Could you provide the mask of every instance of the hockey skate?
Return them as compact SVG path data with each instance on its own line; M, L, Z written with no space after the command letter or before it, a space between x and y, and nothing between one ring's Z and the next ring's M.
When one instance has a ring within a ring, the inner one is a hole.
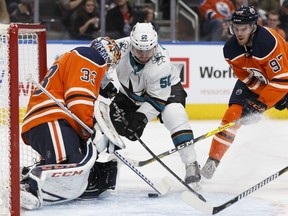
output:
M218 166L220 162L219 160L214 159L210 157L209 157L206 162L203 168L201 169L200 174L207 179L211 179L216 170L216 169Z
M201 179L200 171L200 167L197 161L194 162L189 164L186 164L185 169L186 167L185 183L189 184L195 189L200 188L200 185L199 187L198 183Z
M38 198L38 189L37 182L34 180L28 177L29 178L22 179L20 183L20 203L23 208L31 210L40 208L42 205L41 199Z

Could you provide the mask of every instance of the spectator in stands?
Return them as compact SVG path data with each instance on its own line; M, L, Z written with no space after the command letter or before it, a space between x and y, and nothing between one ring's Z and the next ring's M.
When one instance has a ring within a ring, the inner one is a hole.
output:
M280 25L279 27L283 29L285 32L286 37L286 41L288 41L288 0L284 0L280 8Z
M76 17L77 10L80 6L83 1L84 0L58 0L58 4L60 8L61 12L61 17L63 25L68 29L71 27L71 20L75 19Z
M223 37L224 31L228 31L227 24L228 20L235 8L233 4L230 0L206 0L201 3L199 7L199 11L200 15L203 20L202 27L202 34L205 40L212 41L223 41L227 39Z
M267 12L261 8L260 7L259 1L257 0L248 0L248 6L253 6L257 12L258 13L259 21L258 19L258 24L262 25L266 25L267 23Z
M8 14L10 14L17 8L19 3L20 3L20 0L6 0L7 10L8 10Z
M246 4L247 0L232 0L232 1L234 5L235 9L239 8L244 5Z
M277 33L285 39L286 37L285 31L281 28L279 27L280 23L279 16L280 16L278 12L276 10L272 10L268 12L267 17L267 24L266 26L273 29L277 31Z
M99 6L96 0L83 0L81 6L77 12L77 15L75 19L71 28L71 35L70 35L72 39L85 40L91 40L95 38L100 36L99 30L100 28L99 10Z
M5 0L0 0L0 23L5 24L11 23L10 22L9 13L8 13L6 4Z
M106 34L112 38L119 38L128 36L130 33L131 27L133 20L133 10L128 0L115 0L115 2L116 6L114 8L110 9L107 11L106 20Z
M144 20L145 23L149 23L150 22L158 33L160 27L159 27L155 21L155 11L153 7L150 7L148 6L144 8L145 13L146 11L146 16Z
M34 21L33 10L34 6L34 0L20 0L20 3L19 3L17 8L10 14L10 18L11 22L31 23L35 22Z
M148 23L150 22L158 33L159 27L155 21L155 12L153 7L151 6L146 6L144 7L139 7L136 12L136 10L134 10L134 13L132 25L133 27L137 22L144 23Z
M162 16L163 20L169 20L170 18L170 0L160 0L160 4L159 5L161 13L162 11Z
M280 8L280 7L282 0L263 0L265 1L261 0L263 1L259 1L260 8L264 9L266 11L274 10L278 11Z

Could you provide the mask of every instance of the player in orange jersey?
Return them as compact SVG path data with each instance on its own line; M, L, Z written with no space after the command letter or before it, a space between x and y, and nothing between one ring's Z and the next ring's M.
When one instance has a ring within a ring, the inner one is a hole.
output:
M232 93L229 103L229 107L226 111L222 119L222 125L239 119L239 122L235 126L220 133L214 136L209 153L209 157L201 171L201 175L208 179L212 177L223 156L233 142L235 138L237 130L243 125L255 122L258 118L254 117L272 107L281 110L287 109L288 105L288 45L284 39L272 29L267 28L257 25L258 15L253 7L241 7L234 12L231 18L230 25L230 29L233 36L226 42L223 50L225 59L232 68L238 79Z
M64 104L67 108L90 128L94 126L93 122L94 102L98 97L102 78L109 67L118 62L121 54L117 44L113 40L105 38L98 38L93 41L89 47L78 47L64 54L51 66L41 84L44 88L60 102ZM29 145L39 153L43 158L42 164L65 163L75 163L83 160L83 155L77 150L81 147L81 143L89 138L90 134L86 131L70 116L66 113L52 100L44 93L40 89L35 90L30 98L22 127L22 137L25 143ZM43 134L43 130L50 132Z
M200 15L203 20L202 29L202 33L205 39L209 41L226 41L227 38L225 37L227 29L226 28L226 23L230 16L231 16L232 12L234 12L235 8L233 4L230 0L206 0L201 3L199 7L199 11Z
M41 157L41 162L30 169L26 169L22 172L21 189L21 206L28 209L32 209L39 208L43 205L62 202L77 198L86 190L93 190L97 196L107 189L114 188L116 182L117 166L117 161L110 161L106 163L99 163L95 162L97 155L96 150L101 152L95 143L96 149L89 138L90 134L81 126L66 112L61 109L54 100L50 99L42 90L36 88L30 97L26 113L22 127L21 135L25 143L33 148ZM101 37L92 41L89 47L78 47L70 51L63 54L50 68L41 83L42 87L44 88L70 111L89 127L96 130L95 132L97 139L92 139L97 141L103 133L94 128L93 116L94 112L94 105L99 95L100 87L104 89L109 86L104 86L102 79L108 70L113 69L118 62L121 56L120 49L114 40L107 37Z

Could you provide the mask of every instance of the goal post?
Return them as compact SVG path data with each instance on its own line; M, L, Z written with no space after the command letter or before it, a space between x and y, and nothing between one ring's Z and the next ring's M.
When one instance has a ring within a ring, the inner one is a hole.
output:
M44 76L47 70L46 55L46 30L44 26L39 24L28 24L12 23L8 25L0 24L0 135L0 215L11 215L20 216L20 167L32 165L33 161L37 159L38 155L33 151L31 147L24 144L20 137L21 124L24 116L29 98L34 88L33 84L26 81L24 76L30 73L41 80Z

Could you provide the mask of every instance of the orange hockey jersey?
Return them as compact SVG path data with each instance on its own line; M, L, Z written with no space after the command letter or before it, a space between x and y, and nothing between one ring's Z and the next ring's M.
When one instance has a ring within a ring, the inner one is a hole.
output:
M225 44L223 50L225 59L231 66L235 74L242 82L246 84L249 89L259 95L258 100L266 104L269 109L273 106L288 93L288 46L286 41L272 29L267 28L260 26L258 26L253 39L253 45L246 51L244 46L240 46L238 43L235 35L230 38Z
M99 94L100 83L107 68L107 64L99 53L94 49L90 47L79 47L64 54L57 60L54 63L48 71L41 83L42 86L60 102L65 106L88 126L92 129L93 121L94 103ZM27 112L24 118L21 134L36 126L46 122L50 122L57 119L65 119L77 132L82 138L87 139L90 135L68 114L64 111L51 99L47 95L37 88L36 88L30 97L27 109Z
M202 18L206 19L204 20L217 19L229 19L232 13L234 12L235 8L233 4L230 0L204 0L199 7L199 12Z

